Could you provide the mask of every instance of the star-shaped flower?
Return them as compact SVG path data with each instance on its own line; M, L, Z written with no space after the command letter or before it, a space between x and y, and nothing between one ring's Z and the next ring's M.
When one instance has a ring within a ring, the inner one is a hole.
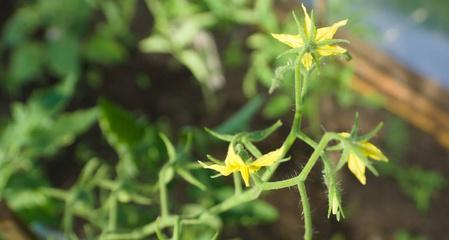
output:
M273 37L283 43L293 48L300 48L305 47L307 48L301 60L302 63L307 70L311 69L314 59L314 54L322 56L339 55L345 53L346 49L331 43L336 32L339 28L347 24L347 19L339 21L330 26L316 29L304 5L302 5L304 13L304 25L303 29L298 29L304 33L302 34L293 35L287 34L272 34Z
M365 175L366 165L365 161L362 160L360 155L366 158L370 158L377 161L381 161L388 162L388 158L383 154L381 150L371 143L367 141L354 142L354 149L350 149L347 161L348 168L357 178L364 186L366 183L366 177ZM351 134L344 132L339 134L345 138L349 138Z
M275 150L263 155L254 161L249 163L245 163L245 162L235 151L232 143L230 143L228 148L227 155L224 161L224 165L218 164L207 165L199 160L199 162L202 166L202 167L214 170L218 172L223 176L227 176L235 172L240 172L242 178L247 188L250 184L250 174L254 173L260 169L260 168L269 166L279 160L282 156L282 148Z

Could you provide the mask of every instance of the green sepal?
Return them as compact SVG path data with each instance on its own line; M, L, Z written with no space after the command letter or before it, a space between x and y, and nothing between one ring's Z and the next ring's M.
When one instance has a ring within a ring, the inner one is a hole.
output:
M304 49L304 47L300 47L296 48L293 48L285 51L280 54L276 57L278 59L286 55L291 54L297 53L300 54Z
M311 54L314 61L314 64L312 64L311 69L308 71L311 72L313 71L313 66L315 66L319 75L320 71L321 73L320 59L319 55L315 52L317 51L312 51Z
M176 150L172 143L171 142L165 134L161 133L159 135L162 140L163 141L166 148L169 160L171 163L175 161L177 157Z
M306 39L306 33L304 32L304 28L298 19L294 11L292 11L292 14L298 29L298 31L304 43L305 43Z
M346 61L351 61L352 59L352 55L347 51L343 54L343 58L344 57Z
M205 128L206 133L207 132L214 137L223 141L230 142L234 139L234 136L232 135L226 134L222 134L214 131L208 128Z
M353 136L357 136L357 133L359 129L359 114L357 111L355 114L354 123L350 133L352 139Z
M219 165L223 164L223 162L208 154L208 155L205 156L211 161L216 164L220 164Z
M182 178L189 183L198 188L204 191L205 189L206 191L206 186L202 183L188 171L181 168L177 168L176 171L181 178Z
M369 140L378 134L378 132L382 129L383 125L383 122L380 122L374 129L367 133L363 135L357 136L355 138L356 141L364 142Z
M327 39L329 40L324 40L320 41L317 43L316 44L317 47L331 45L342 44L340 43L349 44L350 42L350 41L343 39Z
M190 151L192 147L192 142L193 136L192 132L188 132L186 138L183 149L183 153L187 153L190 152Z
M248 133L246 136L247 139L252 142L257 142L261 141L265 139L275 132L278 128L282 126L282 122L279 120L274 123L274 124L267 128L261 130Z
M347 162L349 157L349 151L351 150L345 149L344 149L342 153L339 161L336 167L336 169L337 171L341 169Z
M377 171L373 166L372 164L368 159L361 151L358 147L352 147L354 148L350 150L352 151L356 154L359 159L361 159L371 173L372 173L376 176L378 176L379 175Z
M310 18L311 20L311 27L309 35L311 40L314 41L316 34L316 24L315 15L313 10L311 10Z
M335 215L337 221L340 221L340 217L344 218L345 217L341 204L341 195L337 180L336 179L336 169L333 168L331 162L325 157L323 157L324 168L323 171L323 175L325 183L328 189L328 219L331 216L334 205L333 206L335 199L333 198L336 198L337 204L337 212Z
M91 159L82 170L80 174L79 180L79 184L83 185L91 181L94 176L96 171L98 170L100 166L100 161L99 163L98 159Z

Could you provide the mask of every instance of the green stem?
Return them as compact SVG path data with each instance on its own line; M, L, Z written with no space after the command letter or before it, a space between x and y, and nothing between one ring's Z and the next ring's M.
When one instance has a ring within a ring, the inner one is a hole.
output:
M117 222L117 198L115 193L112 193L112 195L110 201L109 215L108 228L109 231L114 231L116 230Z
M159 183L160 199L161 217L163 218L168 216L169 215L168 204L167 191L165 181L165 173L167 168L164 166L161 170L160 174L159 175Z
M297 59L295 70L295 112L293 120L292 127L288 135L283 144L283 156L285 156L292 146L296 139L297 132L300 132L300 128L302 119L303 112L302 99L303 99L302 92L301 69L301 59L304 54L304 50L300 52L300 53ZM279 165L279 162L274 164L265 171L262 177L262 180L267 181L272 176ZM306 77L309 75L307 74L304 76ZM304 81L308 81L305 78Z
M141 239L145 238L145 237L155 233L158 227L161 230L167 227L174 226L179 218L179 216L165 216L167 217L162 217L155 221L144 226L143 227L129 233L114 233L110 234L103 238L106 240L116 240L129 239L127 240Z
M295 69L295 113L291 130L289 134L284 142L283 147L284 145L284 152L286 152L290 149L294 142L297 134L300 130L303 112L302 100L303 98L302 94L303 82L308 81L305 78L302 82L301 79L301 70L300 65L301 67L300 61L301 57L299 57ZM308 76L306 73L305 77Z
M297 186L300 194L301 202L303 210L304 222L305 227L304 240L311 240L313 231L312 220L309 202L307 193L304 182L298 182Z
M256 187L254 187L240 194L236 195L235 195L218 204L211 208L208 212L209 213L215 214L223 212L242 204L246 202L252 201L258 197L262 191L262 190Z
M175 240L180 240L181 238L181 237L182 226L180 218L178 217L175 222L173 229L173 235L172 239Z
M242 192L242 188L241 181L239 174L236 172L234 172L233 175L234 184L235 194L240 194Z
M324 135L316 147L314 151L309 159L306 164L301 171L300 174L295 177L285 180L270 182L266 182L262 184L262 190L272 190L289 187L297 185L300 182L304 182L313 167L316 163L320 156L321 156L327 145L331 140L339 138L338 134L330 132L324 134Z

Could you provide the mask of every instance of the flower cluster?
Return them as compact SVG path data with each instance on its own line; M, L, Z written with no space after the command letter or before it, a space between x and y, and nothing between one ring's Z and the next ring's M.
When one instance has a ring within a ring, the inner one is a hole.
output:
M301 60L306 70L310 70L313 64L314 58L316 62L318 56L324 56L339 55L345 53L347 50L334 44L332 40L337 30L347 23L347 19L339 21L328 27L319 28L317 29L314 24L313 18L310 17L304 5L302 5L304 13L304 27L299 27L299 34L295 35L285 34L271 34L276 39L292 48L304 48L305 52Z
M199 162L203 167L214 170L218 172L223 176L227 176L235 172L240 172L242 178L244 181L246 187L250 186L250 174L257 172L260 168L269 166L273 164L281 158L283 153L282 148L275 150L261 156L254 161L248 160L251 162L246 163L239 154L236 153L232 143L230 143L228 148L227 155L224 161L224 165L218 164L207 165L199 160Z

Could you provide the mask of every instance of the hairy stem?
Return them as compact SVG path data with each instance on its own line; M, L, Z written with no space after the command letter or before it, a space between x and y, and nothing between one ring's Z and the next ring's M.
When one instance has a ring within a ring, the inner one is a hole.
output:
M307 193L304 182L298 182L297 186L300 195L302 207L303 209L304 223L305 227L304 240L311 240L313 231L312 220L309 202Z
M300 132L300 128L302 119L303 112L302 99L303 99L302 92L303 94L302 87L303 89L301 78L301 59L304 54L304 50L300 52L300 53L297 59L295 70L295 112L291 129L283 144L283 156L285 156L292 146L296 139L297 132ZM261 180L267 181L272 176L279 165L279 162L269 167L263 175ZM308 77L308 74L304 75ZM304 81L308 81L305 78Z

